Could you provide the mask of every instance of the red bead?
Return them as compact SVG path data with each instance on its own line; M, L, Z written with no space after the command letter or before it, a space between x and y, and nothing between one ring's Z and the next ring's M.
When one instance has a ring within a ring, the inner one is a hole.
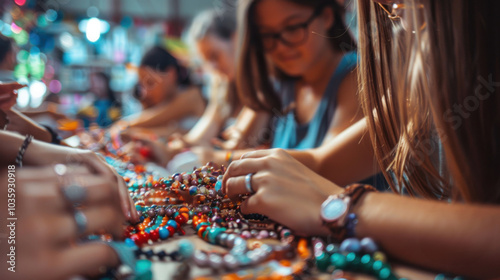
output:
M140 238L143 244L147 244L149 239L150 239L150 237L148 233L144 232L140 232L139 235Z
M185 224L185 222L186 224L188 220L184 217L186 216L179 214L181 215L179 215L175 217L175 221L181 225Z
M152 154L150 149L147 147L143 147L139 148L139 153L145 158L151 158Z
M181 235L185 235L186 234L183 228L179 227L178 231L177 232Z
M141 237L140 238L139 234L133 234L131 237L131 238L138 247L140 247L143 243Z
M176 230L171 226L168 226L166 227L170 234L169 236L172 237L174 236Z
M157 229L152 231L149 234L150 239L153 241L157 241L159 238L159 230Z

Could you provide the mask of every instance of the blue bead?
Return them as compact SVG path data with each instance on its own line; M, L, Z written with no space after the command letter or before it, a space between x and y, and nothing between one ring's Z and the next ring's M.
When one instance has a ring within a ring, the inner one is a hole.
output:
M135 242L131 239L130 238L126 238L125 240L125 244L130 247L134 247L136 246Z
M377 251L378 251L378 247L374 240L368 237L364 237L360 242L360 244L362 249L365 253L369 253L371 254Z
M139 220L140 218L140 222L143 222L145 218L143 217L145 216L140 216Z
M216 183L214 188L217 192L221 190L222 185L222 181L217 181L217 183Z
M356 238L347 238L341 243L340 247L340 251L347 252L352 252L356 253L361 251L361 246L360 241Z
M195 186L191 186L189 189L189 194L192 196L196 195L198 190L199 189Z
M186 240L182 240L178 242L179 247L179 251L180 255L187 259L191 257L194 253L194 247L192 243L190 241Z
M170 220L167 222L167 226L171 226L175 229L177 229L177 222L174 220Z
M159 229L159 235L160 239L164 240L168 238L170 234L169 230L165 227L163 227Z

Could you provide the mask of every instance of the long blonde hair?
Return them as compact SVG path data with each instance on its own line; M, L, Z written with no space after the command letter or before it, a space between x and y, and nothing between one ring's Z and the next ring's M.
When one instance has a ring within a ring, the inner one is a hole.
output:
M372 1L358 0L360 36L359 44L360 62L361 100L364 112L367 117L370 134L377 158L385 176L394 191L400 192L404 186L411 195L442 199L451 198L469 202L500 203L500 98L498 94L500 83L500 37L498 15L500 11L500 3L496 1L450 0L404 0L406 29L402 28L401 23L390 19L382 7Z

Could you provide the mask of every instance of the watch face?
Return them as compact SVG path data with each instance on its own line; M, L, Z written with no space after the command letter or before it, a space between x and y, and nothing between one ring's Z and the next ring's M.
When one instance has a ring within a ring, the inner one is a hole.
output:
M342 199L338 198L336 199L330 200L324 201L326 202L322 205L321 214L322 218L327 222L332 222L338 220L347 210L347 203Z

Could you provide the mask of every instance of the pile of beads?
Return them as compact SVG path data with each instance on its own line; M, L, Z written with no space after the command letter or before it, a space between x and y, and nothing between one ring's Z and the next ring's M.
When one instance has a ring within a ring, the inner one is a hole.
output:
M315 259L318 270L323 271L345 270L345 271L365 273L377 277L377 279L390 280L396 280L400 279L392 272L390 265L386 262L386 257L382 252L378 251L378 247L374 241L370 238L363 238L361 241L356 238L347 238L339 245L329 244L327 247L320 239L315 239L313 243Z

